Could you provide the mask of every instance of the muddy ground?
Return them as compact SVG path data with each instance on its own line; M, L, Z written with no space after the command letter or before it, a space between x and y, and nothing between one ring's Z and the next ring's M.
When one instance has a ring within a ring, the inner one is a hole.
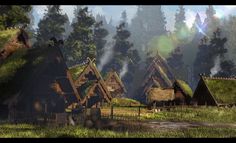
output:
M182 122L164 121L125 121L113 120L103 119L102 121L101 119L100 125L95 127L95 128L100 129L107 129L111 130L124 132L125 131L133 132L142 131L148 131L167 130L171 130L186 129L200 127L210 127L229 128L236 128L236 124L230 123L207 123L189 122Z

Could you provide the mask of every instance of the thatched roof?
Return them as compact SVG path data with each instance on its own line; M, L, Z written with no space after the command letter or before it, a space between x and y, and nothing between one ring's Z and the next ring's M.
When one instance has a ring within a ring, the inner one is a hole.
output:
M122 81L118 75L113 69L112 71L108 72L108 73L104 78L104 79L106 83L110 78L114 77L116 81L124 91L125 93L126 91L126 89Z
M193 96L193 92L189 85L184 81L182 80L176 80L175 82L182 90L185 94L190 96L191 98Z
M162 88L171 87L172 87L173 81L174 81L174 77L171 72L169 67L164 59L157 53L157 54L152 61L152 62L147 69L146 73L145 74L145 78L143 84L143 85L148 84L146 83L150 81L150 78L152 78L156 76L159 76L157 77L163 80L161 82L159 79L159 81L155 79L155 82L159 82L159 84Z
M69 67L69 70L72 76L73 80L76 80L80 75L86 67L88 65L86 64L79 64L81 65L76 65L72 67Z
M214 98L217 102L219 104L235 104L236 102L236 80L235 78L231 78L215 77L202 77L202 79L207 87L209 91Z
M157 101L170 101L174 100L174 90L170 88L166 89L158 88L150 88L146 93L148 102Z

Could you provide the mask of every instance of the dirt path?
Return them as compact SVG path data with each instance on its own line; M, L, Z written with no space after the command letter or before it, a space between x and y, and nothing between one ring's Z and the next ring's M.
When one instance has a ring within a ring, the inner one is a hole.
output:
M163 121L147 121L142 124L151 128L172 129L185 129L195 127L223 127L230 128L228 127L235 128L236 128L236 124L230 123L207 123L191 122L179 122Z
M151 131L166 130L171 130L186 129L198 127L208 127L231 128L236 128L236 123L208 123L202 122L204 123L196 122L183 122L165 121L113 121L110 120L105 123L105 128L108 127L108 129L119 131L134 131L134 132L138 130L141 131L148 131L153 130Z

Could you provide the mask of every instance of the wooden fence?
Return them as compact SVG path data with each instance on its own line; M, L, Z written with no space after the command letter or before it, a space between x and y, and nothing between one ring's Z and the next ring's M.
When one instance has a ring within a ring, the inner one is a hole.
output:
M139 120L140 118L141 112L141 108L145 108L147 106L121 106L123 107L111 105L110 108L110 109L109 113L102 113L101 116L102 118L116 120ZM115 110L121 108L132 108L137 110L132 113L134 114L130 114L126 115L128 114L119 113L115 112L117 111Z

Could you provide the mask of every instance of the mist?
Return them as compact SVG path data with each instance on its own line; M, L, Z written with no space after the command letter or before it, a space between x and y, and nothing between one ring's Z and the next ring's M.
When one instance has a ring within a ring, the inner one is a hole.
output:
M211 77L215 75L221 70L220 63L220 56L217 56L214 60L214 68L213 66L210 70L211 74L210 75Z
M115 42L113 41L108 42L106 43L104 48L103 49L103 54L99 60L98 69L100 71L102 71L103 67L111 60L114 52L113 49Z
M128 71L128 62L126 61L124 61L122 65L122 68L119 74L120 78L122 79Z

